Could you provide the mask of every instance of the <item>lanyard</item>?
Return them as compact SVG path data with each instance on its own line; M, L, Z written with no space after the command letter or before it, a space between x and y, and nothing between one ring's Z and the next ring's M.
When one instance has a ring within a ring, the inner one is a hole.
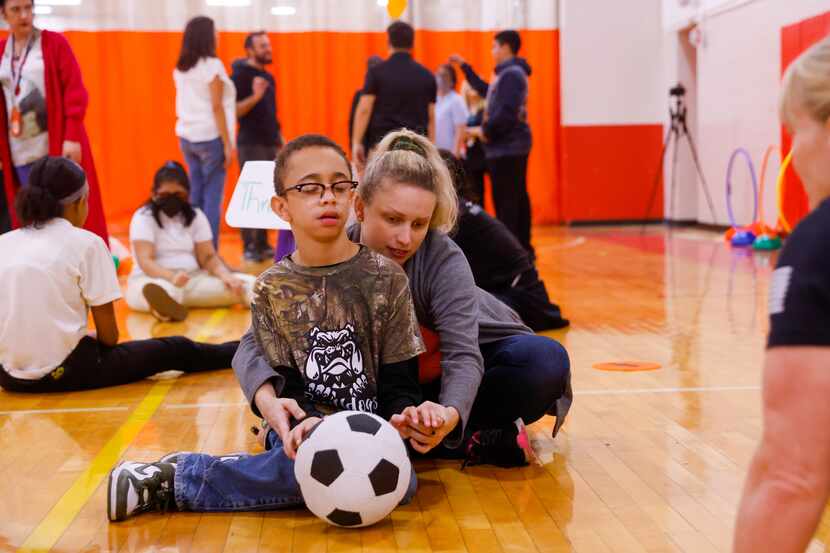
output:
M15 101L20 92L20 84L22 77L23 69L29 54L33 47L34 39L34 34L28 39L25 53L20 63L17 74L15 72L15 52L14 35L12 35L11 41L12 49L10 62L11 66L11 70L12 82L14 86L14 93Z

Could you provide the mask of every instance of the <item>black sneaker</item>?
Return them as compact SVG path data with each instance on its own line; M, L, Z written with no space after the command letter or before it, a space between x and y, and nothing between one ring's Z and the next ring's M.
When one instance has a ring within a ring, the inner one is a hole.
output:
M461 469L469 465L490 464L505 468L525 466L536 459L523 420L519 418L511 424L500 428L481 430L474 433L466 444L466 458Z
M243 253L243 257L245 261L252 263L257 263L261 261L261 258L259 252L253 249L245 249Z
M107 505L108 516L110 521L122 521L130 517L149 511L162 511L175 510L174 486L175 466L169 463L143 463L126 461L115 467L109 475Z
M261 262L269 261L273 260L275 253L275 249L266 244L261 247L258 253Z

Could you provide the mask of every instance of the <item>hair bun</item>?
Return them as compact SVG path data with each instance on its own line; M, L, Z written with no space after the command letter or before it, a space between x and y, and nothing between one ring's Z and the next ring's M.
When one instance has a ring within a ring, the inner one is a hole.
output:
M402 135L393 140L389 147L389 151L411 151L427 159L427 153L423 146L408 136Z

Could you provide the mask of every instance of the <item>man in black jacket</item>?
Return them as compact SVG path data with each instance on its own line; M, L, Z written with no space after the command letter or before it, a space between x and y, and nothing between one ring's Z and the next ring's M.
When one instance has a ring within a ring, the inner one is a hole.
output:
M272 51L269 37L263 30L248 35L244 42L247 58L236 60L232 65L232 78L237 90L237 103L236 112L239 123L238 144L238 153L240 168L246 161L273 161L282 142L279 122L277 116L275 78L264 68L272 62ZM263 229L241 229L245 260L258 262L273 258L274 253L273 248L268 244L267 231Z
M530 242L531 212L526 180L527 164L532 142L531 131L527 121L528 78L532 71L525 59L517 57L521 44L519 33L510 29L495 34L492 53L496 66L495 70L496 76L492 83L485 83L459 55L450 56L450 61L459 64L468 82L482 97L486 97L487 105L483 125L479 128L468 129L468 133L482 139L493 188L492 192L497 216L518 239L531 256L536 258Z

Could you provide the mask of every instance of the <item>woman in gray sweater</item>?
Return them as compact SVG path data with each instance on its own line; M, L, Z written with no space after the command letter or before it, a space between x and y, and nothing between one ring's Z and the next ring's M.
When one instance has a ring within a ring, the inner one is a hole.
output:
M525 464L531 453L523 427L548 414L557 416L554 435L558 432L572 401L569 358L564 348L552 339L536 335L522 323L517 314L493 296L476 287L469 264L460 248L447 235L456 220L457 201L451 178L435 147L427 139L406 130L390 134L380 143L359 187L355 210L360 224L351 229L350 236L401 264L408 276L419 324L440 336L440 379L423 384L425 397L437 404L438 420L432 426L412 426L408 440L415 450L424 453L442 445L441 451L448 453L456 449L471 462L512 466ZM275 375L249 331L242 339L232 366L255 413L264 417L273 428L291 419L291 412L260 413L253 399L260 386L273 382ZM433 180L428 188L422 184L424 175Z

